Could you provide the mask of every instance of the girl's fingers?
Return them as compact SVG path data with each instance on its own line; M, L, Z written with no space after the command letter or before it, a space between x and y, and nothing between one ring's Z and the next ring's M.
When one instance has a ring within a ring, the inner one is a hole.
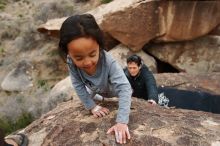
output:
M95 114L94 114L96 118L106 116L104 115L108 115L106 113L100 110L100 111L95 112Z
M109 113L110 112L108 108L103 108Z
M118 131L119 139L119 143L122 144L122 138L123 140L122 133L121 131L120 131Z
M129 127L123 128L122 129L114 125L114 126L110 128L107 132L107 134L108 134L114 131L115 135L116 142L121 144L126 143L126 139L128 138L129 140L131 138L128 128Z
M98 118L98 115L95 113L92 115L96 118Z
M128 127L125 132L128 139L130 139L131 138L130 133Z
M98 118L96 117L102 117L106 115L105 111L103 111L103 107L99 106L100 105L96 105L91 111L94 116L94 117Z
M93 109L92 110L92 114L93 114L95 118L107 116L105 115L109 114L109 110L106 108L102 107L98 105Z
M126 132L124 131L122 131L122 143L126 144L124 143L126 143L126 137L127 139L126 135Z
M114 128L112 126L107 132L107 134L109 134L113 132L114 130Z
M101 111L98 111L102 117L106 115L105 112L104 112L100 110Z
M106 115L109 114L109 110L105 108L102 109L102 110Z
M102 117L101 113L98 111L99 112L95 112L95 115L98 117L96 118L101 117Z

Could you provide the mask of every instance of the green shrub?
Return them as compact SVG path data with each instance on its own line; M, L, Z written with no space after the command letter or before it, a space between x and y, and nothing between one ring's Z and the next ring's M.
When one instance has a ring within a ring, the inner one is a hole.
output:
M0 129L4 129L2 130L6 132L6 134L10 134L8 133L13 132L13 127L12 129L11 125L8 120L6 120L0 119Z
M49 86L47 80L41 80L43 79L37 81L37 86L38 88L42 88L46 91L48 91L50 87Z
M34 120L33 116L29 113L23 113L16 121L15 125L13 125L15 129L18 129L23 128L27 126L29 124Z
M56 48L56 50L53 50L46 54L49 55L50 57L57 56L59 55L59 52Z
M0 46L0 54L3 54L5 52L4 48L1 48Z
M5 118L7 119L0 119L0 128L4 130L7 133L5 134L9 134L19 129L20 129L24 128L34 120L33 116L29 113L25 112L23 112L23 114L18 117L17 120L13 121L9 119Z
M47 81L45 80L38 80L37 84L38 88L45 86L47 83Z
M0 10L4 9L6 5L6 1L4 0L0 0Z
M101 0L101 3L106 4L104 3L108 3L114 0Z

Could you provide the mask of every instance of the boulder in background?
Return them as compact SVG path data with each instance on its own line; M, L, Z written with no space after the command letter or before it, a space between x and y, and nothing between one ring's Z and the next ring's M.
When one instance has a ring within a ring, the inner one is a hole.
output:
M191 41L177 42L168 43L154 44L146 50L148 52L157 58L172 65L172 66L182 72L192 73L196 74L200 74L212 72L220 72L220 37L218 36L207 36L205 37L199 38Z
M154 58L147 54L143 51L135 52L132 51L127 47L122 44L121 44L117 46L109 51L109 52L118 62L122 67L123 68L125 68L127 65L127 61L126 63L127 58L133 54L135 54L139 55L142 59L144 63L149 69L151 71L154 73L158 72L157 71L157 67L156 62Z

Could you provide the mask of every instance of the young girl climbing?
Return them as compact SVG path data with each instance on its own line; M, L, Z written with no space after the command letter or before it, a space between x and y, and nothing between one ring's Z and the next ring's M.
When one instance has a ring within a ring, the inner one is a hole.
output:
M60 30L60 38L59 47L61 54L67 62L70 76L72 81L72 84L77 94L87 110L90 110L92 114L96 117L102 117L107 115L110 111L106 108L96 104L94 100L101 100L105 97L119 97L119 106L116 120L116 124L111 127L107 132L107 134L114 132L115 133L116 141L119 143L126 143L126 139L130 139L130 135L129 130L127 125L129 120L130 107L131 103L131 96L132 92L131 87L122 69L119 65L104 49L105 48L102 33L100 29L93 16L89 14L85 14L79 15L72 16L66 19L63 23Z

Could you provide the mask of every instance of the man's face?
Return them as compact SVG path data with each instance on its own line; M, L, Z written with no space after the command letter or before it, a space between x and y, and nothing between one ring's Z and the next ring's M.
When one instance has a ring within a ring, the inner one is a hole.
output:
M130 75L134 77L135 76L139 73L140 69L138 65L134 62L129 62L127 65L128 70L130 74Z

